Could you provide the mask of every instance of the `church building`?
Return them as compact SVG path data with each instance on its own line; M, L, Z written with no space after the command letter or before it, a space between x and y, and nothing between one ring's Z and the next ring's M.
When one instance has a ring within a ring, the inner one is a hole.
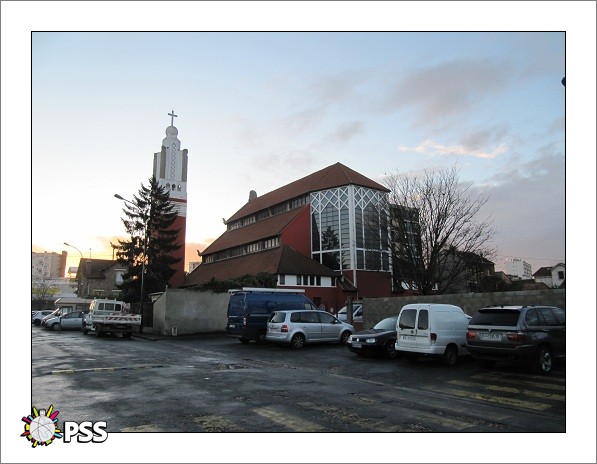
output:
M186 219L187 203L187 183L188 149L181 149L181 144L178 138L178 130L173 124L176 116L173 111L167 115L171 116L171 125L166 128L166 136L162 142L161 151L154 154L153 167L153 174L159 183L169 192L171 201L178 215L171 229L179 229L177 241L180 247L177 251L173 253L174 257L179 258L179 262L171 266L177 270L168 283L170 287L180 287L183 283L185 276L184 268L185 258Z
M202 262L185 279L183 286L190 287L206 283L212 279L225 280L263 272L277 275L277 287L285 289L303 289L307 297L328 310L337 309L345 305L348 296L356 300L365 297L387 297L392 295L392 279L390 233L387 206L389 189L340 163L339 162L261 196L251 191L247 202L225 222L227 230L201 253Z

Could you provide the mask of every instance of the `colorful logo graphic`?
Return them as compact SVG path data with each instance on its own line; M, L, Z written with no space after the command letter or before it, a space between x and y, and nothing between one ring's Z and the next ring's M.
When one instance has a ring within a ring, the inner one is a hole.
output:
M57 428L57 418L59 411L52 412L53 410L53 405L50 405L48 410L38 410L33 406L31 415L22 418L22 421L26 423L24 427L24 432L20 435L32 442L32 447L35 448L38 444L47 446L53 443L56 438L62 438L61 430Z

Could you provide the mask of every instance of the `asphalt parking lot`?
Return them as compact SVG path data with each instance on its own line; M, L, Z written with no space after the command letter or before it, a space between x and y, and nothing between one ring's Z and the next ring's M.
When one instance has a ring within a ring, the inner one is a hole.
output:
M143 338L124 339L116 337L98 338L75 331L53 332L32 326L32 405L52 405L61 410L61 420L106 420L109 432L478 432L566 432L566 389L565 366L560 364L549 377L535 376L524 368L503 364L491 370L480 369L472 360L462 357L455 367L446 367L433 360L424 360L413 364L402 358L391 360L358 357L342 345L312 345L300 350L271 345L242 344L225 336L188 336L156 340Z

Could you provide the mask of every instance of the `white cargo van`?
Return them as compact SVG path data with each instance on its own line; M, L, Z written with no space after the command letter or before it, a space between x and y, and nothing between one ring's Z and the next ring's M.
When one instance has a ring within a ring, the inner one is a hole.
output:
M458 306L443 304L409 304L404 306L400 312L396 327L397 333L396 350L406 353L407 360L416 361L420 355L429 355L441 357L444 364L450 366L455 364L458 356L468 354L466 347L466 336L468 324L468 320L463 310Z

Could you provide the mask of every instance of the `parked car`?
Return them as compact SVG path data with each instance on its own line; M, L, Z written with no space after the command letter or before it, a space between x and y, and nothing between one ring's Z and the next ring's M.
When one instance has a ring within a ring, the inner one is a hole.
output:
M44 327L45 327L48 320L55 318L60 316L62 312L61 311L60 309L56 309L49 314L42 318L41 322L41 326Z
M273 312L279 310L318 310L313 302L304 295L302 290L294 290L259 288L243 288L242 290L232 291L227 310L227 322L226 331L228 336L239 338L241 343L246 344L253 340L257 343L265 343L268 319Z
M358 303L353 304L353 322L363 322L363 315L362 304ZM339 310L336 317L343 322L347 322L347 306L345 306Z
M398 316L386 318L378 322L372 329L360 331L350 336L348 342L348 349L360 356L371 355L380 355L390 359L395 359L398 353L395 348L396 338L397 335L396 328Z
M466 347L466 340L468 320L463 310L457 306L445 304L408 304L401 309L396 330L397 332L396 350L405 352L408 360L415 361L422 355L440 357L445 365L451 366L456 363L458 356L468 354Z
M267 326L266 340L270 342L282 344L290 344L293 348L300 349L307 343L322 342L331 342L346 343L348 339L355 331L353 326L343 322L334 316L324 311L318 310L290 310L288 311L277 311L271 314Z
M45 322L45 327L49 329L56 330L67 330L71 329L76 330L81 330L83 326L84 311L75 311L68 313L61 316L56 316L50 319Z
M52 310L43 310L39 311L33 311L32 314L32 323L36 326L40 326L41 324L42 319L53 312Z
M498 362L520 363L529 365L534 372L544 375L548 374L552 371L554 358L565 359L566 347L566 332L565 311L557 307L545 306L489 306L479 310L469 323L467 335L467 349L483 368L491 368Z

